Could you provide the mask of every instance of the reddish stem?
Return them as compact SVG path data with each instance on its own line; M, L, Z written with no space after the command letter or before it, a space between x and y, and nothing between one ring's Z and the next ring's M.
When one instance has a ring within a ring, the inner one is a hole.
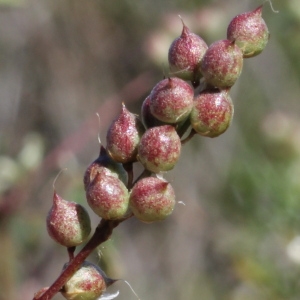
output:
M74 257L74 253L76 249L76 247L70 247L68 248L67 248L69 259L70 262Z
M33 300L48 300L50 299L61 290L64 285L68 280L79 268L84 261L94 249L102 243L109 239L112 233L114 228L118 226L125 219L115 220L104 220L103 218L97 227L93 236L81 251L70 261L68 265L51 286L47 290L46 292L37 298L33 298Z

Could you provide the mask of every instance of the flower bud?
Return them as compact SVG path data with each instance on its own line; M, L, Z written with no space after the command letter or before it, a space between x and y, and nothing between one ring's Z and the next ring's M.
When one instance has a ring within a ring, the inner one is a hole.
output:
M242 51L244 59L255 56L261 53L266 46L268 42L269 38L269 32L266 24L262 17L262 5L252 11L240 14L233 18L229 25L227 29L227 39L230 40L235 41L235 44L239 46Z
M152 114L159 120L163 122L170 123L178 123L182 121L187 118L192 108L193 103L194 91L192 87L186 82L179 78L174 77L161 80L152 90L150 96L150 109Z
M224 40L219 40L210 45L203 58L201 64L201 71L207 83L213 86L220 88L230 88L236 81L240 75L242 70L243 62L243 54L239 47L235 43L234 41Z
M182 21L183 25L183 29L180 37L174 40L169 49L168 55L168 59L170 67L171 72L174 72L175 76L185 80L189 80L193 82L198 82L201 76L200 70L199 69L201 61L208 47L204 40L200 37L194 33L190 32L189 28Z
M175 204L175 193L170 183L162 179L154 177L147 177L138 181L133 187L130 194L130 207L135 216L140 220L144 222L150 222L159 221L164 219L171 214L174 208Z
M154 127L147 130L142 137L138 149L138 159L146 169L152 172L157 173L164 171L169 171L174 167L178 160L180 155L181 149L181 142L179 137L174 127L170 125L164 125L162 126Z
M63 287L61 291L62 295L68 300L93 300L98 299L103 294L107 287L116 281L108 278L102 270L98 266L91 263L85 260L81 266L66 283Z
M136 161L137 149L140 139L145 130L143 125L136 115L133 114L128 111L123 103L121 114L111 124L106 137L107 144L106 148L110 156L116 161L121 163L125 163L132 162Z
M144 125L147 129L153 127L163 125L167 124L166 123L159 120L152 115L150 108L150 102L151 100L150 95L146 97L142 104L141 111L141 115L142 121Z
M91 231L90 217L84 207L74 202L67 201L63 199L54 191L53 201L53 205L48 214L46 222L47 226L48 234L58 243L64 246L69 247L73 247L79 245L87 239Z
M86 191L89 185L94 179L98 173L102 173L106 175L107 176L112 176L120 179L123 183L127 184L127 174L121 163L118 163L113 160L107 153L106 149L102 146L101 145L99 157L89 166L85 172L83 181L85 190Z
M190 117L191 124L193 128L198 134L209 137L216 137L225 132L229 126L231 122L233 116L234 108L230 97L227 91L215 89L205 90L195 97L194 104Z
M127 211L128 207L129 197L128 191L126 187L122 181L117 178L112 176L108 176L103 173L98 173L90 184L86 191L86 195L87 201L92 210L99 216L104 219L111 220L119 219L124 216Z

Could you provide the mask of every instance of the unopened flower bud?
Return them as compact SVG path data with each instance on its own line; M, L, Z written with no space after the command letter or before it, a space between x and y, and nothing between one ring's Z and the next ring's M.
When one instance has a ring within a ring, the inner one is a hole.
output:
M63 199L54 191L53 199L53 203L52 207L49 212L46 220L48 233L56 242L64 246L69 247L73 247L79 245L87 239L91 231L90 217L84 207L74 202L67 201Z
M87 261L85 261L81 266L66 283L63 287L61 292L64 297L68 300L93 300L98 299L103 294L107 287L116 281L108 278L102 270L98 266Z
M229 95L228 91L216 89L212 89L208 90L205 90L195 97L194 102L194 106L191 113L190 118L191 124L194 130L199 134L205 136L212 137L216 137L225 132L229 126L231 122L233 115L234 109L232 101Z
M129 197L128 191L126 187L122 181L117 178L112 176L108 176L103 173L98 173L94 179L90 184L86 191L86 195L87 201L92 210L99 216L104 219L111 220L119 219L124 216L127 211L128 207Z
M138 152L138 158L145 168L150 171L156 173L163 171L169 171L174 167L178 160L180 155L181 149L181 142L179 137L174 127L170 125L164 125L162 126L154 127L147 130L142 137L139 145Z
M192 108L193 103L194 91L192 87L188 83L183 80L179 78L174 77L165 79L164 79L157 83L155 87L152 90L150 96L150 109L152 114L158 119L163 122L170 123L178 123L182 121L187 118Z
M207 83L213 86L220 88L229 88L234 85L241 73L243 64L243 54L241 50L235 43L235 41L225 40L219 40L210 45L203 58L201 64L201 71Z
M147 129L152 127L159 126L167 124L166 123L159 120L155 117L153 115L151 112L150 105L151 99L149 94L145 99L142 104L141 111L141 115L142 121L144 125Z
M85 172L83 182L84 180L84 186L86 191L89 185L94 179L98 173L102 173L106 175L107 176L112 176L120 179L123 183L127 184L127 173L123 167L121 163L118 163L113 160L107 153L106 149L102 146L101 145L99 157L89 166Z
M229 25L227 29L227 39L235 41L235 44L239 46L242 51L244 59L255 56L259 54L263 51L267 44L270 36L269 31L265 22L262 17L262 10L263 6L262 5L252 11L240 14L233 18Z
M185 80L189 80L193 82L198 82L201 76L200 69L200 63L208 47L204 40L199 36L191 32L187 26L182 21L183 25L181 36L174 40L169 49L168 55L168 59L171 71L175 76Z
M123 103L121 113L111 124L106 137L107 144L106 148L110 156L116 161L121 163L125 163L132 162L136 161L137 149L140 139L145 130L144 126L137 116L133 114L128 111Z
M138 181L133 187L130 194L130 207L135 216L140 220L147 223L162 220L171 214L174 208L175 204L175 194L171 184L164 180L159 178L153 177L147 177Z

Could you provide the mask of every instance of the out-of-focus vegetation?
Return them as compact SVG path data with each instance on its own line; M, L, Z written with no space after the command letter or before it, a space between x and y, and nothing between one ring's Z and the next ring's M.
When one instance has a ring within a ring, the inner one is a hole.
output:
M86 206L82 180L84 169L98 154L98 130L103 141L110 122L120 112L122 100L131 111L139 113L140 105L155 83L168 73L167 53L170 42L181 33L180 14L188 27L200 35L209 43L226 37L226 26L236 14L256 8L262 1L239 0L173 1L47 1L0 1L0 197L0 299L32 299L33 293L42 287L52 283L67 259L67 252L48 238L44 221L51 205L53 179L62 168L68 168L56 183L57 192L66 199L80 202ZM273 0L277 14L265 3L263 15L271 33L269 44L261 55L245 61L242 75L231 92L235 107L235 115L231 128L223 135L213 140L197 136L184 147L180 163L166 176L172 181L179 201L183 201L185 205L178 204L173 215L164 222L150 225L142 224L134 219L128 220L116 229L111 240L105 243L90 259L100 264L111 277L128 279L142 300L162 299L247 300L299 300L300 252L300 79L300 11L298 0L282 1ZM136 299L127 286L119 281L112 290L120 290L120 299ZM99 128L96 111L100 114L101 124ZM94 227L98 221L91 211ZM54 299L63 299L59 294Z

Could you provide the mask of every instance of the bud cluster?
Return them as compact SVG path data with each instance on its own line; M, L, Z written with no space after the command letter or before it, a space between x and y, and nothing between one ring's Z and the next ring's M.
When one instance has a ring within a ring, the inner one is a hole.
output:
M196 134L212 138L220 135L226 131L230 125L233 117L234 108L229 92L241 74L244 59L258 55L265 47L269 37L268 29L262 17L262 5L253 11L238 15L230 23L227 30L227 38L215 42L208 46L204 40L193 32L182 22L183 28L181 35L170 45L168 56L171 76L160 81L155 85L142 104L140 117L132 113L122 104L120 113L111 124L106 134L106 147L101 145L98 158L93 161L85 172L83 180L87 203L95 214L103 220L111 221L122 220L134 216L142 222L149 223L163 220L173 212L176 203L174 190L171 184L163 178L162 173L174 168L180 157L182 144ZM64 200L54 192L52 207L47 218L47 227L49 234L55 241L68 248L78 246L87 239L91 229L89 215L81 205ZM94 299L100 296L108 284L106 277L92 264L85 262L61 290L66 299ZM135 179L133 175L133 165L138 161L144 168L144 172ZM190 127L190 132L186 139L182 138Z

